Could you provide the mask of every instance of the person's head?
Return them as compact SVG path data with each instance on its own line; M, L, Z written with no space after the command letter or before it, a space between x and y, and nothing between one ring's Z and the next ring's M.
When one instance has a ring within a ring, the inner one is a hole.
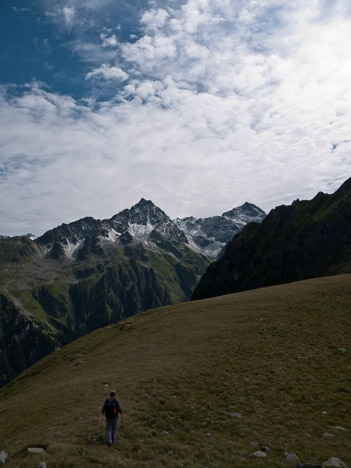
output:
M112 398L116 396L116 391L115 390L111 390L110 393L110 395Z

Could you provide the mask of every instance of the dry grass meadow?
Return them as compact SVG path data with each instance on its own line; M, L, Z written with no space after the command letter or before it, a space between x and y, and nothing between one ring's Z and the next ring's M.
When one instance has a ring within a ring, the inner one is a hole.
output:
M7 467L35 467L39 461L46 461L48 468L69 467L175 467L220 468L289 467L283 452L295 452L302 462L317 464L335 455L351 466L351 275L343 275L294 283L152 310L94 332L50 355L28 370L0 391L0 449L9 453ZM100 408L110 388L115 388L124 410L116 449L105 446ZM249 454L258 449L249 442L257 442L270 448L265 459L251 459ZM47 452L42 455L28 453L27 447L44 447ZM324 438L324 432L334 433L336 437Z

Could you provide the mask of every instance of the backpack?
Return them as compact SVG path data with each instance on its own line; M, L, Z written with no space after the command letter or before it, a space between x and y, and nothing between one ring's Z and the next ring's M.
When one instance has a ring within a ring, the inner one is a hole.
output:
M117 409L117 400L114 398L110 398L106 400L105 407L105 414L107 419L115 419L117 415L118 410Z

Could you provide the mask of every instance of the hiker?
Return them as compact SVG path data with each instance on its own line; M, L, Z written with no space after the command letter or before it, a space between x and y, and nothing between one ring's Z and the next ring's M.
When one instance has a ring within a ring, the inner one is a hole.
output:
M111 390L110 394L110 398L107 398L102 408L102 414L106 413L105 414L106 420L106 431L107 443L110 448L111 445L116 443L116 436L118 424L118 413L122 413L122 408L119 401L116 398L116 390Z

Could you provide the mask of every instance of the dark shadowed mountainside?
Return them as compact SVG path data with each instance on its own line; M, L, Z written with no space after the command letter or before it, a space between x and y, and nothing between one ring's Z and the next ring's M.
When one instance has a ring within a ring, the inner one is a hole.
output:
M351 179L349 179L333 194L329 195L320 192L310 201L296 201L290 206L282 205L272 210L261 224L249 223L228 245L222 258L216 262L211 264L194 291L193 299L198 299L299 280L307 278L351 272Z

